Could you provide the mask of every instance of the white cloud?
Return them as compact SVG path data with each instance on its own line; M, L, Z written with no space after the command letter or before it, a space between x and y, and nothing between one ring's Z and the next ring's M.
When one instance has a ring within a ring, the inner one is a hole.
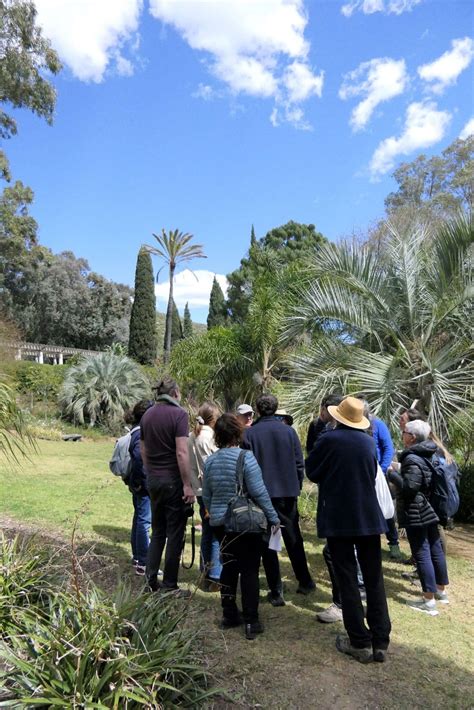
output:
M144 0L34 0L38 13L38 22L43 27L45 36L49 38L63 61L78 79L85 81L102 82L106 71L113 66L119 75L130 76L133 72L133 66L130 60L123 56L124 47L129 47L132 51L136 41L139 19Z
M360 130L366 126L376 108L379 104L392 98L404 92L409 82L404 59L398 61L388 58L376 58L369 61L361 63L358 68L344 76L343 83L339 92L339 97L344 100L354 96L366 96L363 100L356 106L351 115L350 123L355 131Z
M341 7L341 13L347 17L351 17L354 12L359 11L365 14L372 14L378 12L399 15L406 11L410 11L423 0L352 0Z
M473 135L474 135L474 117L472 117L466 124L462 130L459 136L460 139L464 140Z
M461 39L456 39L452 41L452 49L447 51L436 60L431 63L425 64L419 67L417 71L420 77L428 83L430 90L437 94L441 94L449 86L456 83L458 77L469 65L474 57L474 40L468 37Z
M187 301L190 308L195 307L208 307L214 277L215 275L225 295L227 292L227 280L225 275L217 274L213 272L205 270L194 270L195 277L191 271L187 269L175 275L174 284L174 300L178 308L184 308ZM169 281L155 285L155 291L158 310L165 311L168 303L169 287Z
M324 73L314 73L309 63L308 57L310 46L304 35L307 19L304 9L303 0L267 0L260 2L249 0L207 0L204 7L201 2L181 2L177 0L150 0L150 12L156 18L174 27L192 48L207 54L207 66L211 73L226 85L232 94L244 93L256 97L274 99L278 115L285 121L289 121L301 127L305 120L299 118L302 111L299 106L313 96L321 97L324 79ZM273 124L277 126L278 120L272 120ZM203 98L210 92L206 89Z
M402 155L407 155L421 148L426 148L440 141L443 137L451 119L451 114L444 111L438 111L435 102L416 102L409 105L407 110L404 129L401 135L397 138L393 136L386 139L381 142L374 153L370 165L370 171L373 178L386 173L394 167L397 156Z

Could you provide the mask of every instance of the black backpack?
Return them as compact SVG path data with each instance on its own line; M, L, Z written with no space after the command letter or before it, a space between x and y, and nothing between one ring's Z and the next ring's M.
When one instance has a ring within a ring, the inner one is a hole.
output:
M455 462L448 464L444 457L434 454L431 460L426 461L432 472L429 499L430 504L439 518L441 525L445 526L450 518L451 518L458 512L460 501L457 485L461 474Z

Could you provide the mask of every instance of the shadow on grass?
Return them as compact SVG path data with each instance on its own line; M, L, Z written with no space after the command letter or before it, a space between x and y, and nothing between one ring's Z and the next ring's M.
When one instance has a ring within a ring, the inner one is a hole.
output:
M130 542L130 530L128 530L122 526L122 527L100 524L102 525L94 525L93 528L94 532L100 536L106 538L111 541L115 543L126 543Z
M466 601L441 610L439 617L431 617L408 610L399 594L409 595L418 593L399 577L405 566L384 560L385 579L394 629L387 663L363 665L335 651L336 634L343 632L342 624L323 625L316 621L315 612L331 603L331 589L322 554L322 541L316 540L314 531L305 530L309 564L317 585L316 593L306 596L296 594L296 582L288 558L283 555L280 560L287 604L284 608L274 608L265 600L267 587L262 568L260 577L261 593L260 613L266 632L254 642L245 641L241 628L223 632L217 627L221 612L219 595L196 591L190 602L197 612L195 616L206 631L202 654L227 690L236 696L234 707L293 708L300 709L375 710L450 708L457 710L471 708L474 703L474 676L469 670L470 637L467 629L469 614ZM86 572L103 589L110 591L126 578L137 592L143 587L143 579L135 577L127 552L119 543L128 541L127 529L104 525L95 527L94 532L110 541L79 539L76 549ZM68 542L39 533L35 534L42 544L62 549L68 558ZM190 570L180 570L180 580L193 589L200 575L196 566ZM208 706L216 709L233 707L227 702Z

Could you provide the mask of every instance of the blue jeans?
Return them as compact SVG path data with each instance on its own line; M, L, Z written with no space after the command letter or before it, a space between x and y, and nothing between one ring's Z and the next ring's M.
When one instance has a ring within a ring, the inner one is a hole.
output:
M139 565L146 566L147 555L149 544L149 533L151 525L151 513L150 498L147 496L143 496L136 494L132 494L134 510L131 533L131 543L133 560L138 560Z
M212 527L210 526L209 519L205 517L206 512L202 497L198 497L199 508L202 524L201 542L200 551L200 571L205 573L206 578L218 581L220 580L222 565L220 561L220 547L218 539L216 538Z
M417 527L406 527L406 531L412 554L415 560L418 573L422 586L423 592L435 593L437 590L437 585L442 586L449 584L445 554L444 555L437 523L430 524L432 525Z

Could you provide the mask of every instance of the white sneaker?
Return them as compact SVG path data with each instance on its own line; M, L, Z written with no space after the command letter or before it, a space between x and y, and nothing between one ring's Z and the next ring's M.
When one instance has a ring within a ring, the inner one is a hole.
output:
M441 603L445 604L449 604L449 599L446 591L437 591L435 594L435 599Z
M323 611L316 614L316 618L323 623L331 623L338 622L343 620L342 613L342 609L333 603L328 608Z
M435 599L424 599L424 598L418 601L408 602L407 601L407 605L412 609L426 613L432 616L435 616L439 614L436 608L436 603Z

